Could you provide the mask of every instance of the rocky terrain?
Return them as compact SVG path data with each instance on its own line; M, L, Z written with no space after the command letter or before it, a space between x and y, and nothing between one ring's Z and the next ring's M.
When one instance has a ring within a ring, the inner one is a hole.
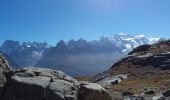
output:
M109 69L112 65L114 63L124 56L134 48L140 45L147 44L151 44L156 42L160 40L160 38L153 38L142 35L135 36L127 35L122 33L120 34L116 34L110 37L108 37L102 36L100 39L92 41L88 41L84 39L80 38L79 40L75 41L76 40L71 40L67 42L63 41L61 41L54 47L44 56L39 60L35 66L47 67L50 66L54 69L58 69L63 71L73 76L80 76L93 75L104 71ZM75 73L74 69L78 70Z
M96 83L101 84L112 96L113 100L165 100L170 100L170 41L161 41L163 42L156 43L152 45L143 45L136 48L131 52L130 52L128 56L123 58L112 66L109 70L97 75L94 77L87 79L89 80Z
M29 67L16 70L11 70L11 69L8 64L8 63L2 55L0 55L0 100L109 100L113 99L111 97L104 88L99 85L94 83L84 82L79 83L78 81L71 77L60 71L42 68Z
M170 41L161 41L163 42L156 43L152 45L143 45L136 48L131 52L130 52L128 56L123 58L112 66L110 69L102 73L100 73L94 76L86 77L79 77L75 79L58 70L54 70L50 69L34 67L28 67L15 70L12 70L5 59L1 54L0 59L0 96L1 100L170 100L170 51Z
M60 70L72 76L79 76L94 75L100 72L107 70L116 62L121 58L123 57L134 48L140 45L147 44L151 44L156 42L160 40L160 38L146 37L148 36L141 35L133 36L122 33L120 34L113 34L115 35L109 37L103 36L100 38L96 40L89 41L81 38L77 40L64 41L62 40L57 43L53 46L51 46L45 42L44 43L38 42L22 42L10 40L6 40L2 45L0 48L0 52L5 56L9 63L13 68L20 68L29 66L42 67L53 69Z

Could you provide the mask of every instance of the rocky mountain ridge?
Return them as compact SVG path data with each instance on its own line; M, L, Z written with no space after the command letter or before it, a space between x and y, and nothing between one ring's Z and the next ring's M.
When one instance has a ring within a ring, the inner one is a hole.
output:
M49 50L52 47L45 42L44 43L34 42L24 42L20 43L19 41L6 40L2 45L0 48L1 53L3 53L6 57L7 55L7 58L11 59L9 63L11 64L11 66L15 67L32 66ZM12 59L14 63L15 61L15 64L11 63L11 61Z
M1 46L0 51L5 55L9 62L11 66L16 67L37 66L55 69L61 70L68 74L72 76L80 76L96 74L100 72L104 71L110 68L110 66L124 56L134 48L140 45L146 44L150 44L160 40L160 38L152 38L144 36L145 35L134 36L123 34L116 34L111 37L102 37L98 40L90 41L85 41L87 40L81 38L78 40L71 40L67 42L66 42L62 40L58 42L56 46L51 46L46 43L32 42L25 42L21 43L17 41L13 41L9 40L5 41L3 45Z
M138 36L134 36L122 34L117 34L119 35L115 35L112 37L102 37L98 40L91 41L87 41L83 39L82 38L76 41L72 40L71 40L67 42L61 41L54 47L43 57L39 60L35 66L39 66L44 67L51 66L51 68L62 70L70 75L75 76L93 75L106 70L110 68L110 66L124 56L134 48L140 45L146 44L150 44L160 40L160 38L149 38L142 35ZM77 72L76 72L72 69L77 69Z
M163 42L156 43L152 45L143 45L136 48L126 57L116 63L108 70L93 77L89 77L87 81L82 81L81 78L78 79L79 81L63 73L64 72L49 69L32 67L19 69L12 71L9 67L5 59L1 56L2 62L0 69L1 82L0 87L0 97L4 100L24 100L31 100L75 100L170 100L170 76L169 61L170 41L161 41ZM37 91L38 95L33 91Z

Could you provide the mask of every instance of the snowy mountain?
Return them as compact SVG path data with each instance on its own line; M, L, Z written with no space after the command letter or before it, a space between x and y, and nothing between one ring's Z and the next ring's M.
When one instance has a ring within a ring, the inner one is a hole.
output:
M12 61L12 59L14 60L16 64L15 65L11 64L12 66L16 67L33 66L45 53L46 52L50 49L51 46L46 43L32 42L25 42L21 43L18 41L6 40L2 45L0 49L0 51L4 54L8 56L9 59L9 56ZM17 65L19 66L14 66Z
M58 42L56 46L52 47L46 43L32 42L25 42L21 43L17 41L8 40L4 42L0 49L0 51L4 54L10 59L11 65L15 67L17 64L17 67L33 66L44 67L52 68L61 70L70 75L75 76L80 75L80 76L84 75L95 74L106 70L111 67L113 63L118 61L121 58L126 55L134 48L140 45L147 44L151 44L156 42L160 40L160 38L157 38L147 37L143 35L134 36L128 35L122 33L120 34L116 34L110 37L106 37L102 36L101 38L97 40L89 41L86 40L81 38L78 40L73 40L73 39L67 42L66 42L62 40ZM12 62L12 60L14 61L16 62Z
M133 35L128 35L124 33L119 33L121 34L116 34L111 37L104 37L107 38L113 43L120 47L124 47L125 48L121 51L124 52L128 52L137 47L141 45L148 44L152 44L157 42L161 40L161 38L156 38L150 37L143 35L131 36Z
M154 38L146 37L143 35L136 36L132 36L124 34L117 34L111 37L106 37L102 36L99 40L87 41L81 38L79 40L75 41L76 40L71 40L65 43L62 39L55 47L52 47L50 51L39 60L35 66L47 67L47 66L54 69L58 69L63 71L72 76L83 75L95 74L103 71L108 69L113 63L117 61L124 56L134 48L140 45L147 44L156 43L154 42L161 40L158 38Z

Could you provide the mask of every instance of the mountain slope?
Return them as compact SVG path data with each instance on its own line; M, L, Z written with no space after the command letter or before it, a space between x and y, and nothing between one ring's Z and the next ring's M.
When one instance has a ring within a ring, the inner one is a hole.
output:
M133 35L128 35L124 33L119 33L121 34L116 34L111 37L106 37L104 38L108 38L110 41L118 46L121 46L119 47L123 46L125 48L121 51L126 52L128 52L141 45L148 44L152 44L157 42L163 39L159 38L150 37L143 35L131 36Z
M77 41L72 40L67 43L63 41L60 41L57 45L57 46L52 48L45 56L41 58L35 66L47 67L48 65L48 68L58 69L63 71L70 75L75 76L80 75L84 75L95 74L109 68L105 66L111 66L113 62L118 60L121 57L125 55L117 52L121 51L121 49L117 46L113 45L110 41L97 41L89 42L85 40L81 39L80 39ZM117 56L117 58L116 58L113 56Z
M15 67L36 66L49 67L47 68L59 69L67 73L67 74L76 76L79 75L83 75L96 74L105 70L109 69L112 64L117 61L124 56L134 48L140 45L145 44L150 44L160 40L160 38L152 38L144 36L145 35L134 36L123 34L116 34L111 37L101 37L99 40L87 41L81 38L77 41L73 40L67 41L69 42L65 42L62 40L56 44L58 45L53 47L48 45L47 43L31 42L25 42L21 43L17 41L8 40L4 42L0 49L1 52L9 58L9 62L11 66Z
M31 42L25 42L21 43L17 41L7 40L3 43L3 44L0 49L1 52L7 56L7 58L10 58L9 62L11 65L12 66L17 67L32 66L42 57L45 52L47 52L50 47L47 43ZM14 63L15 61L15 65Z
M160 40L158 39L160 38L149 38L142 35L138 36L133 36L122 34L124 35L120 34L119 35L115 35L112 37L101 37L99 40L89 41L82 39L76 40L78 41L71 40L67 42L61 41L54 47L43 57L41 58L35 66L47 67L48 65L48 68L58 69L63 71L70 75L76 76L79 75L81 76L84 75L96 74L105 70L109 69L110 66L124 56L135 47L139 45L146 44L150 44Z
M164 41L150 45L143 45L136 48L131 52L129 54L127 57L123 58L112 66L109 70L106 71L101 74L96 75L92 80L93 81L103 85L109 91L112 96L113 94L113 100L118 99L127 98L131 98L132 100L136 100L136 98L144 98L141 100L169 100L170 95L169 94L165 95L164 92L169 93L170 87L170 40L168 41ZM153 98L158 98L156 99Z
M115 64L114 64L110 70L111 73L113 74L119 72L118 70L120 70L121 69L121 73L125 73L138 74L142 73L142 71L137 72L137 69L135 73L132 72L133 70L128 70L128 68L130 69L133 68L137 68L142 69L147 68L144 70L148 71L147 69L154 69L163 71L170 70L170 60L169 62L170 56L170 41L161 41L163 42L156 43L152 45L143 45L136 48L131 52L129 53L128 57L124 58ZM124 70L122 69L121 68L125 68ZM149 71L153 71L154 70L149 70ZM127 67L125 66L129 66ZM115 69L119 69L117 70ZM154 74L156 74L155 72Z

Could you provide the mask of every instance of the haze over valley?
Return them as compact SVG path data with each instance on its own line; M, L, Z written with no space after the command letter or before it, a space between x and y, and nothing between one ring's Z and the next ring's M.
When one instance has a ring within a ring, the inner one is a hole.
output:
M0 100L170 100L170 17L170 0L0 0Z
M105 37L103 36L97 40L90 41L84 40L86 39L81 38L77 40L73 40L73 39L67 42L66 42L62 40L57 43L56 42L56 46L52 46L45 42L44 43L36 42L24 42L22 43L18 41L10 40L6 40L2 45L0 49L1 52L6 55L6 57L9 61L10 65L14 67L14 68L18 68L30 66L41 67L50 68L60 70L72 76L77 76L94 75L109 69L112 65L123 57L127 55L132 49L138 46L145 44L152 44L162 39L160 38L149 37L142 35L134 36L123 33L119 34L116 34L110 37Z

